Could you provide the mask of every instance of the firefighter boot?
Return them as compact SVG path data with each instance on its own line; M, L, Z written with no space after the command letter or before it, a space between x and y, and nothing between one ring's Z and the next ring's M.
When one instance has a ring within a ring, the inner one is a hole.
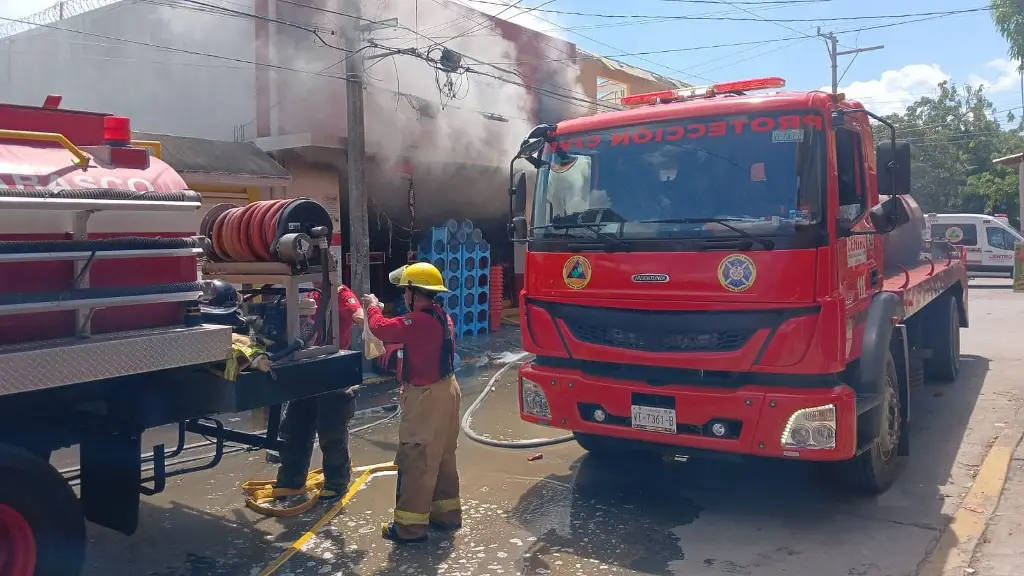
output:
M325 480L324 488L320 491L320 502L332 503L343 497L347 491L351 476L351 463L349 445L348 424L354 416L355 408L354 394L344 391L317 396L317 430L323 458L323 468Z

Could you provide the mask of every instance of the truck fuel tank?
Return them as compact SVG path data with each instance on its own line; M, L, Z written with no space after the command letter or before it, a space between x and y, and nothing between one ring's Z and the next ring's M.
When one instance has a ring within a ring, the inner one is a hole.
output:
M900 266L910 268L919 261L921 253L924 248L925 220L923 211L913 197L909 195L898 195L896 200L903 203L910 215L910 222L883 236L884 264L885 271L898 270ZM885 202L890 200L891 196L879 195L879 202Z

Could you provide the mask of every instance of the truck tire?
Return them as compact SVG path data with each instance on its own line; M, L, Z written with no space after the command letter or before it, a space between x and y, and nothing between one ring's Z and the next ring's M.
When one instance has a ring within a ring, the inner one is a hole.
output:
M78 498L64 477L47 462L28 451L18 447L0 444L0 533L7 532L7 539L0 534L0 574L18 576L16 572L6 572L3 559L20 563L27 560L35 564L34 576L77 576L83 569L86 541L85 522ZM16 542L5 551L4 544ZM16 541L10 534L22 536ZM34 556L30 549L33 542Z
M839 463L837 470L837 479L844 483L851 490L859 493L878 494L887 490L897 478L902 458L897 454L902 426L898 376L894 360L890 352L886 357L884 389L885 397L877 409L882 410L881 427L878 440L874 442L870 449L848 461Z
M931 358L925 360L925 376L928 381L941 382L952 382L956 380L960 367L960 326L959 309L956 298L950 294L941 297L933 304L934 309L928 311L925 319L925 331L929 347L932 352Z

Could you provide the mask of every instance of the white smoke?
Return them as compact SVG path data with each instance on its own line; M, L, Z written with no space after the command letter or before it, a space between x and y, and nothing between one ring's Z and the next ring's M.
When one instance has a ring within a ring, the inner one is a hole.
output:
M560 75L529 80L516 73L516 61L538 59L534 56L520 56L516 44L502 37L493 17L455 3L421 2L417 11L414 3L391 0L375 11L365 6L365 12L380 20L397 17L402 26L415 30L382 31L376 34L380 44L402 48L412 47L436 59L442 52L439 43L461 55L463 65L481 73L444 74L418 58L404 55L366 61L367 86L366 111L368 147L383 158L409 157L433 162L449 160L472 164L497 166L506 164L527 131L535 124L533 96L523 85L532 84L547 98L567 103L583 95L576 78L578 71L567 61L553 67ZM565 60L565 55L550 47L541 51L541 59L556 61ZM530 15L513 13L510 20L523 25ZM501 12L500 7L480 4L492 8L495 15ZM555 98L551 92L567 94Z

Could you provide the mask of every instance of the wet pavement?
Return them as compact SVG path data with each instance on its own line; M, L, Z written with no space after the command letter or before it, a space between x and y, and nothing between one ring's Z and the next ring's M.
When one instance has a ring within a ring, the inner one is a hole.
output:
M574 442L533 450L503 450L462 440L459 454L466 525L453 535L432 531L429 543L398 548L379 538L379 524L390 516L395 487L394 475L377 475L355 497L344 512L276 572L281 575L600 575L605 574L805 576L900 576L913 574L967 491L991 442L1024 401L1018 377L1024 370L1018 343L1024 340L1024 322L1008 322L1006 318L1024 318L1024 295L1011 294L1008 281L975 282L970 296L972 328L963 331L963 374L956 384L918 388L912 403L912 458L896 485L884 496L857 499L832 487L822 469L799 462L757 461L743 463L667 462L642 456L609 462L586 455ZM319 507L297 518L265 518L245 509L239 485L246 480L273 478L274 470L259 452L229 455L217 469L171 479L164 494L144 499L139 532L130 538L91 525L87 576L255 575L313 525L327 507ZM474 430L493 439L525 439L556 436L561 432L522 423L518 418L514 367L504 374L473 419ZM387 462L393 458L397 431L393 421L352 435L353 460L357 466ZM492 364L469 371L461 378L467 408L500 365ZM368 414L352 425L356 427L382 415Z

